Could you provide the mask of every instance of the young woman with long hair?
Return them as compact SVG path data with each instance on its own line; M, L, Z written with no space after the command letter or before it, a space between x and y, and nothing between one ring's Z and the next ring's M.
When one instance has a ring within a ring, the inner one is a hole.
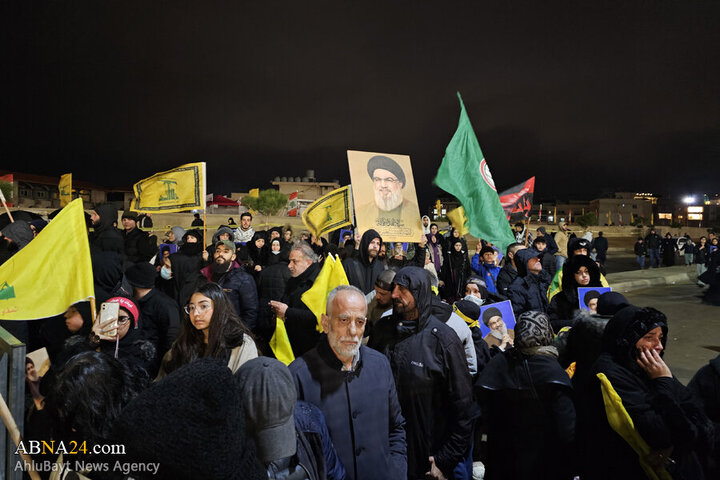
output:
M259 353L249 330L241 320L220 286L214 283L209 283L197 289L190 298L189 302L184 308L185 312L180 334L173 344L171 349L165 356L158 377L159 378L199 358L210 357L222 359L228 362L228 367L234 372L249 359L257 357Z

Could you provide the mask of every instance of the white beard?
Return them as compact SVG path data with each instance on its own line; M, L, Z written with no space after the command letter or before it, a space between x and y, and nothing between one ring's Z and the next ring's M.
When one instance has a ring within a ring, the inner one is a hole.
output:
M381 211L391 211L398 207L402 204L403 198L402 193L402 189L392 193L389 197L384 197L382 190L375 190L375 200L376 204Z

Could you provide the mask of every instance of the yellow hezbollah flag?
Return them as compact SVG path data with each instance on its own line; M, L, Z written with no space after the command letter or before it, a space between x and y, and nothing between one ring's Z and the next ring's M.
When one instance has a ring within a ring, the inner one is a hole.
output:
M283 320L276 316L276 328L269 343L270 346L277 359L286 365L288 365L293 362L295 358L290 344L288 335Z
M345 271L339 258L336 260L332 255L328 255L319 274L316 278L311 288L301 295L301 299L305 304L315 315L317 319L317 324L316 328L318 332L322 332L321 317L325 313L327 297L332 290L339 285L348 285L349 283Z
M320 198L313 203L303 212L302 217L303 223L316 237L320 237L323 233L347 226L352 224L352 200L350 186L344 186L329 193Z
M655 480L672 480L671 475L663 468L654 469L645 461L645 457L651 452L650 448L635 428L632 419L622 404L622 400L614 389L611 383L604 373L598 373L597 376L600 381L603 399L608 422L614 431L619 434L638 455L640 463L648 478Z
M248 196L258 198L259 196L259 188L254 188L249 191Z
M60 207L64 207L69 204L72 200L72 174L68 173L61 176L60 181L58 186L59 190Z
M94 297L93 276L82 199L78 198L65 207L30 243L0 266L0 319L9 320L25 320L52 317L65 312L70 305Z
M466 224L467 219L464 208L461 206L457 208L450 211L446 214L448 219L452 222L453 227L460 232L461 237L470 232Z
M165 213L178 212L196 209L205 210L206 188L205 173L206 167L204 162L186 164L172 170L158 173L135 184L134 188L135 198L131 203L130 210L138 212L147 212L152 213L161 212Z

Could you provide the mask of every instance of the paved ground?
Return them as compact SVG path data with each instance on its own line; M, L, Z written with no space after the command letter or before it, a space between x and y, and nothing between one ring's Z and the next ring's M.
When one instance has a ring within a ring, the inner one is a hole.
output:
M668 318L669 328L665 359L672 371L683 384L687 384L697 370L720 353L720 307L702 304L698 296L703 291L688 279L672 285L666 285L629 292L624 294L631 303L640 306L651 306L665 313Z

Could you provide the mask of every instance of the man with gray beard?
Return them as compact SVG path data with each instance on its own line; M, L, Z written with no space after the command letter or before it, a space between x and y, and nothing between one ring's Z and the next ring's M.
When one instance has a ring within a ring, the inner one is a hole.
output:
M418 216L419 212L417 204L412 200L403 197L403 191L406 185L406 178L405 173L398 163L386 156L380 155L375 155L368 160L367 171L369 176L373 183L374 189L374 202L366 204L359 209L358 217L370 219L372 225L376 227L412 227L420 224Z
M402 415L389 362L385 356L360 344L367 323L365 295L354 286L338 286L327 297L326 314L322 315L323 336L316 347L291 363L289 367L297 387L298 399L314 404L322 410L334 445L350 480L369 479L404 479L407 475L405 421Z

